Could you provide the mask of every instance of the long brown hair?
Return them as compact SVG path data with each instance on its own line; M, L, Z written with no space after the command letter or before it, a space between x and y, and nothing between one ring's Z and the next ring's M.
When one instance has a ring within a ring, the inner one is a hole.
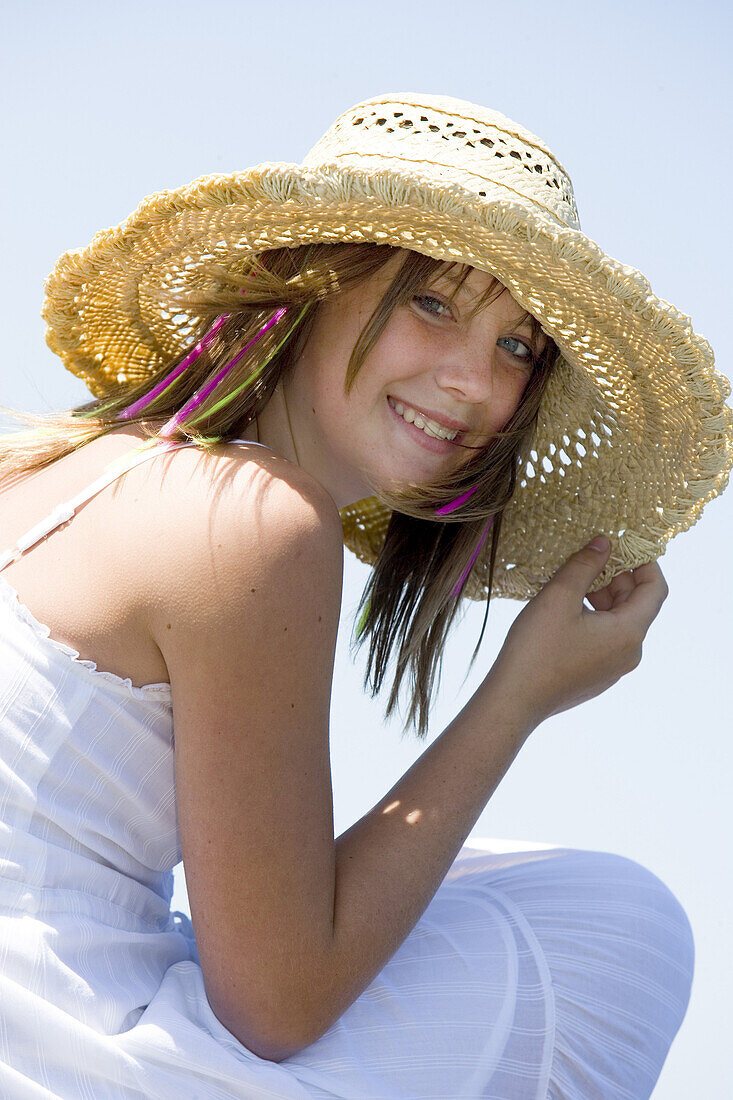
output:
M41 468L126 423L137 424L151 437L157 433L160 419L169 419L250 341L277 309L288 305L287 315L254 345L211 395L182 423L177 434L207 448L241 436L269 400L277 384L295 366L305 346L321 302L350 289L377 273L399 250L389 245L363 244L319 244L272 250L249 258L234 275L231 270L209 267L207 289L161 297L161 308L183 316L191 348L223 313L230 315L213 340L191 365L135 417L120 421L120 412L149 393L169 375L171 362L140 381L115 386L114 392L64 412L43 415L3 409L14 418L32 427L0 437L0 482ZM380 499L393 510L386 535L360 603L356 646L369 642L365 685L374 695L381 690L392 658L395 670L385 715L392 714L407 678L410 699L404 727L413 726L420 740L427 734L430 703L437 684L444 645L461 603L453 594L491 516L486 611L487 615L503 510L514 492L519 457L533 430L546 382L559 352L550 339L536 359L520 404L509 422L484 446L474 449L467 461L438 483L407 486L398 493L379 492ZM455 294L471 269L408 251L352 350L344 385L348 391L395 310L455 266L459 267ZM495 279L471 307L474 313L503 293L504 287ZM437 519L435 510L473 489L463 506ZM541 331L539 323L527 312L535 337Z

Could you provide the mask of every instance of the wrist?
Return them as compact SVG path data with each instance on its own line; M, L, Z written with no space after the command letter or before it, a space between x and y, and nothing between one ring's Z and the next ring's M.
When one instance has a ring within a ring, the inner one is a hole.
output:
M519 678L497 660L483 680L479 690L484 708L505 728L519 738L526 739L547 716L542 710L531 689L532 685L525 679Z

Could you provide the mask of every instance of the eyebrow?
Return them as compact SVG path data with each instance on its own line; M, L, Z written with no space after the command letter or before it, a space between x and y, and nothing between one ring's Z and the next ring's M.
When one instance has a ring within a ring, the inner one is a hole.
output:
M509 327L517 328L526 327L530 328L532 339L536 341L548 340L547 334L542 330L535 331L535 324L539 324L528 311L520 311L517 315L517 319L508 321ZM445 280L454 284L458 290L463 290L470 298L475 300L481 295L467 286L467 277L449 270L437 275L435 281Z

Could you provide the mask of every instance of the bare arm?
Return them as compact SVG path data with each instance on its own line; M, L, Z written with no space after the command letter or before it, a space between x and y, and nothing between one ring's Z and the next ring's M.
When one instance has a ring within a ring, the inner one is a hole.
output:
M531 732L547 717L599 694L640 663L642 638L666 597L667 587L656 563L616 577L608 587L588 598L601 615L582 607L584 595L609 557L586 548L574 557L519 615L494 666L468 704L380 802L337 840L335 924L329 973L332 983L324 1030L342 1014L391 957L423 914L483 809Z
M517 618L494 667L462 711L375 807L337 839L336 908L329 973L332 983L325 1026L337 1019L377 974L419 920L488 801L531 732L550 715L576 705L607 689L641 661L643 637L668 593L657 563L615 577L609 586L587 598L602 615L583 607L583 598L609 555L585 548L573 557Z
M206 988L214 1012L239 1040L260 1056L279 1061L314 1041L358 997L415 926L490 797L532 729L556 706L555 687L565 701L603 679L601 690L630 667L631 633L609 651L609 637L618 626L608 621L590 661L587 617L601 618L582 608L582 598L606 556L572 584L552 584L531 605L520 615L492 672L463 711L376 807L334 842L328 739L328 714L341 586L341 550L338 517L324 501L297 486L275 486L269 507L258 510L257 530L238 544L225 517L211 535L219 547L210 567L200 564L195 599L189 584L163 598L154 633L169 667L173 689L179 818L191 907ZM544 622L556 622L561 611L576 633L574 659L582 669L575 681L566 668L567 647L536 693L527 692L524 651ZM174 629L166 630L170 604L174 605ZM634 609L633 592L625 604Z
M198 469L187 484L187 529L168 524L169 538L157 540L166 559L156 567L160 588L151 630L168 666L172 690L178 819L191 911L206 990L214 1014L240 1041L264 1058L278 1058L303 1032L305 1020L322 1019L321 983L333 918L335 863L328 724L334 653L341 597L342 539L339 516L329 497L286 463L266 455L259 471L253 465L235 475L211 509L211 491Z
M450 725L433 742L377 805L339 837L336 843L336 902L327 1016L321 1032L343 1013L382 969L420 919L486 805L530 733L517 714L503 705L501 688L488 679Z

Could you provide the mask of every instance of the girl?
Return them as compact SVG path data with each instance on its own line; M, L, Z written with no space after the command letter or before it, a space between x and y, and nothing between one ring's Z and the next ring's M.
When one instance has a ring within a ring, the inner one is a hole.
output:
M1 663L0 1093L11 1098L432 1098L649 1097L686 1011L695 958L691 930L681 904L652 872L618 855L556 848L497 856L462 845L521 746L544 719L600 693L639 663L642 642L668 591L655 558L727 482L733 437L727 391L706 343L639 273L609 258L581 233L568 174L538 137L496 112L445 97L401 95L363 102L340 117L301 165L268 164L148 198L126 223L62 258L49 282L45 310L51 346L88 385L95 400L58 417L25 417L32 427L2 440ZM464 598L530 598L470 703L372 810L334 841L328 722L344 543L374 566L357 621L373 691L388 685L387 712L406 694L409 721L424 738L443 645ZM173 867L184 858L193 922L170 910Z

